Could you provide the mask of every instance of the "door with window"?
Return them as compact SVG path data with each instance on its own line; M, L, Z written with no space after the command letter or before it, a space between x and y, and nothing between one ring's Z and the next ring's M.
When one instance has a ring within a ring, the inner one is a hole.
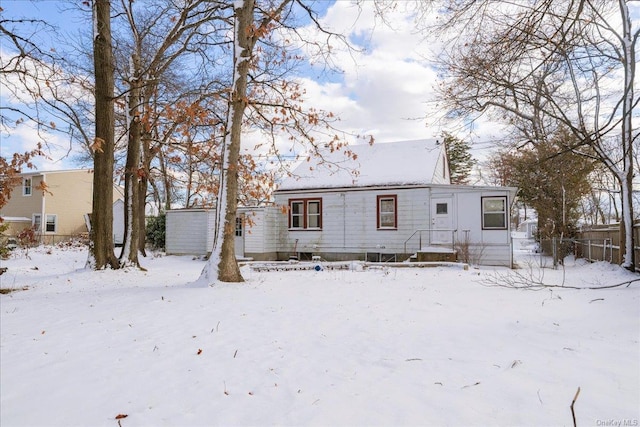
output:
M431 199L431 244L452 244L453 234L451 230L453 229L452 197L440 197Z
M245 221L244 214L236 216L235 239L234 245L235 247L235 254L236 258L244 258L244 243L245 225Z

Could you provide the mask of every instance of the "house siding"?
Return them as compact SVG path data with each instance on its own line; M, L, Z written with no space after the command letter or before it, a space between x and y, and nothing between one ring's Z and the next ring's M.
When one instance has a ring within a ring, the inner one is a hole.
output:
M177 209L166 211L166 254L171 255L205 255L210 253L213 247L213 239L215 223L215 209ZM275 220L278 209L273 207L253 207L251 208L238 208L238 215L244 216L246 220L243 233L244 245L244 253L239 256L249 257L255 260L276 260L276 238L277 234Z
M496 196L507 197L507 206L511 203L510 189L486 189L464 186L435 185L420 187L394 187L370 189L357 188L340 190L290 191L275 192L276 204L287 206L290 199L322 198L322 220L323 226L321 230L293 230L288 228L288 213L280 213L278 223L281 230L278 241L279 252L278 258L283 260L294 254L302 257L319 256L329 260L348 259L364 259L396 255L396 261L403 261L423 247L432 246L433 234L429 231L432 227L431 201L442 199L451 202L451 225L453 242L433 245L454 249L454 242L458 244L466 238L469 245L470 261L477 264L511 266L512 257L509 221L505 230L482 230L482 197ZM397 197L397 229L377 229L377 198L384 195Z
M54 234L68 236L76 235L87 231L84 215L92 211L92 201L93 173L86 170L72 171L62 174L53 173L45 175L48 193L45 194L45 215L53 214L57 216L57 227L55 233L44 233L47 234Z
M288 230L288 213L280 213L278 226L287 232L280 234L278 247L283 248L279 258L283 259L294 253L294 247L297 252L348 259L353 257L362 258L368 253L381 253L398 254L403 253L405 240L417 229L427 227L428 195L428 188L405 189L401 188L383 188L376 190L342 191L329 191L313 193L313 197L322 198L322 230ZM397 229L377 229L377 197L381 195L395 195L397 199ZM287 205L289 199L309 197L310 192L283 192L275 195L277 204Z
M511 267L512 262L512 252L510 232L510 222L507 212L507 230L482 230L482 197L507 197L507 207L512 201L508 190L502 190L490 189L484 190L472 187L460 186L454 186L453 191L435 187L432 193L433 198L445 195L451 195L454 200L454 208L458 214L454 216L454 227L457 231L456 239L459 243L467 238L472 263L476 264Z
M60 171L29 173L20 174L22 178L30 177L32 181L32 195L23 197L21 183L13 189L11 198L0 213L1 217L25 217L31 219L28 223L23 221L12 226L10 233L14 235L26 227L30 227L34 214L42 215L44 225L47 215L56 215L56 232L43 232L41 242L46 243L55 243L88 232L85 215L92 211L93 184L93 172L89 170L68 170ZM113 201L122 198L122 193L118 186L113 186ZM46 187L46 192L38 189L44 180Z
M259 207L257 208L240 208L238 212L244 214L249 223L245 225L244 242L244 256L260 261L277 259L277 251L276 247L278 234L276 220L279 209L274 207Z
M434 174L432 178L432 184L450 184L450 173L447 162L445 152L443 146L441 153L438 157L434 170Z
M10 201L2 208L1 216L16 217L26 217L32 219L33 213L41 213L42 209L43 192L37 188L42 184L42 176L34 175L23 175L23 177L31 177L32 181L32 193L28 196L24 196L22 193L22 180L19 185L12 190Z
M213 247L213 231L215 224L215 211L208 209L186 209L182 210L171 210L166 212L166 253L169 255L204 255L210 253Z

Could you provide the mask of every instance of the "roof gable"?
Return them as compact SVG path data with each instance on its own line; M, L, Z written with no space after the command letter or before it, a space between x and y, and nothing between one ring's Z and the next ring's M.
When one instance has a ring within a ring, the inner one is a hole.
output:
M278 190L291 190L328 188L402 185L449 184L449 178L444 145L434 138L421 140L355 145L351 145L346 148L356 155L355 160L348 157L344 150L324 153L322 158L315 157L299 165L292 171L293 176L284 179ZM436 170L440 168L444 168L444 174Z

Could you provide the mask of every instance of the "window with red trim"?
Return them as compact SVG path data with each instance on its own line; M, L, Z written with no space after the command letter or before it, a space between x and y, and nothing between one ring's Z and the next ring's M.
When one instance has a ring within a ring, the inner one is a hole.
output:
M377 198L377 229L397 229L397 195L379 195Z
M291 199L289 202L289 229L322 229L322 199Z

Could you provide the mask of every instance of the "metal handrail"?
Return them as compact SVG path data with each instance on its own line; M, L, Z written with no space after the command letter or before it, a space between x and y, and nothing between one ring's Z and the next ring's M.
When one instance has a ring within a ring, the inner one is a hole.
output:
M413 232L411 236L405 240L404 245L404 253L407 253L407 243L418 233L420 233L419 243L419 247L422 248L422 232L430 232L434 231L443 232L452 232L452 249L456 250L455 249L455 234L457 231L457 229L418 229Z

